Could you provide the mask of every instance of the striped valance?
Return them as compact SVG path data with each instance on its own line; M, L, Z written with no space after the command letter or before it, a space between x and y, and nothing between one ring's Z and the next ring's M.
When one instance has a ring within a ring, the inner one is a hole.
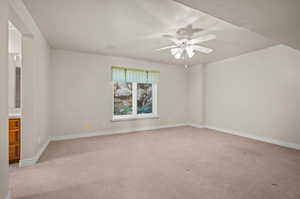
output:
M157 83L159 79L160 72L158 71L146 70L134 69L130 68L118 67L113 66L111 70L112 76L112 81L115 82L128 82L147 83Z

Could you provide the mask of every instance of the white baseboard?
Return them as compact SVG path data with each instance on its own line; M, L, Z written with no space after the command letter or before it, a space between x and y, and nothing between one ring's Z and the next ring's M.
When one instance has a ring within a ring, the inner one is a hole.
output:
M50 142L53 141L67 140L81 138L107 135L122 134L141 131L154 130L159 129L176 127L185 126L190 126L196 128L206 128L234 135L245 137L256 140L269 143L278 145L286 147L300 150L300 144L291 143L277 140L270 138L262 137L244 133L232 130L224 129L210 126L206 126L192 123L181 123L177 124L169 125L165 125L154 127L150 127L140 128L121 130L107 130L89 133L85 133L72 135L58 136L51 136L43 146L33 158L31 158L20 160L19 166L21 167L30 166L36 164L47 147Z
M202 125L192 123L188 123L187 125L195 128L204 128L204 126Z
M30 166L36 164L40 158L43 153L46 149L50 142L50 140L49 138L46 142L41 148L35 156L31 158L25 159L20 160L19 166L22 167Z
M206 128L234 135L245 137L256 140L269 143L278 145L286 147L300 150L300 144L291 143L270 138L262 137L245 133L232 130L224 129L211 126L207 126L191 123L178 123L180 124L169 125L165 125L153 127L137 128L133 129L119 130L105 130L96 132L71 135L59 136L51 136L49 139L43 146L36 155L32 158L31 158L20 160L20 164L19 162L20 167L30 166L36 164L47 147L50 142L53 141L67 140L81 138L107 135L122 134L141 131L154 130L159 129L176 127L185 126L190 126L196 128Z
M122 134L134 132L142 131L159 129L176 127L183 126L187 126L187 124L185 123L181 123L177 124L171 125L166 125L154 127L138 128L135 129L119 130L114 131L110 130L106 130L97 132L87 133L78 134L74 135L58 136L50 136L50 138L48 140L34 157L20 160L19 166L22 167L30 166L36 164L47 147L50 142L53 141L67 140L80 138L98 136L107 135Z
M232 135L236 135L249 138L252 139L264 142L273 144L290 148L300 150L300 144L292 143L287 142L274 139L270 138L253 135L246 133L241 132L233 130L224 129L211 126L207 126L203 127L206 128L218 131L225 133L232 134Z
M76 134L72 135L58 136L53 136L49 139L52 141L68 140L73 139L89 137L100 136L107 135L122 134L136 132L143 131L160 129L167 128L178 127L182 126L186 126L189 124L185 123L178 123L180 124L169 125L165 125L154 127L137 128L133 129L119 130L105 130L96 132L88 133Z

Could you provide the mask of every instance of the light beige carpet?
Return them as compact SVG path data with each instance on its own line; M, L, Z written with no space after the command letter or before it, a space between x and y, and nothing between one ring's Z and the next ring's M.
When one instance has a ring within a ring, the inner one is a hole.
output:
M190 127L173 128L110 136L103 136L65 141L52 142L37 165L12 171L10 188L14 199L200 199L300 199L300 151L289 149L236 136L221 133L206 129L198 129Z

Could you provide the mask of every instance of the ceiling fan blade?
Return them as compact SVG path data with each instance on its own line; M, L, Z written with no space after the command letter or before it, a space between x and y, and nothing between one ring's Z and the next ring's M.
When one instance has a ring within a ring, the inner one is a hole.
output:
M175 44L178 46L180 46L182 44L181 40L179 40L175 38L167 38L170 40Z
M210 34L208 35L202 36L198 38L193 39L188 42L190 44L196 44L201 43L207 41L216 39L216 35Z
M168 46L157 49L154 51L159 51L169 49L178 47L175 45L171 45L173 46Z
M193 50L198 51L202 53L208 54L214 51L212 50L214 49L212 49L205 47L197 45L192 45L194 46L190 46Z
M173 36L174 32L175 34L175 28L174 30L172 29L164 31L163 32L150 34L151 35L142 36L141 39L161 39L163 37L167 38L172 37L172 38L176 36Z
M193 30L193 34L196 33L204 31L204 29L200 28L194 28Z
M180 48L174 48L170 50L171 54L175 56L175 54L179 53L183 50Z
M173 35L169 34L165 34L163 35L162 36L162 37L167 38L172 38L176 39L177 38Z

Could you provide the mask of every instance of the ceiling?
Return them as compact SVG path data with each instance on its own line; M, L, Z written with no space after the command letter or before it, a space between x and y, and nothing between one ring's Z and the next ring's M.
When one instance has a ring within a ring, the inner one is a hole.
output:
M233 24L243 27L280 42L296 49L300 50L300 0L228 0L224 1L216 0L174 0L181 3L182 3L195 9L198 9L204 12L217 17Z
M213 62L238 55L278 44L278 42L267 38L246 29L229 23L171 0L128 0L128 1L116 0L24 0L24 2L42 32L48 41L51 47L61 49L72 50L140 59L165 63L180 64L184 64L184 61L175 59L168 51L155 51L155 49L166 46L172 43L161 35L165 33L171 33L175 34L176 30L189 24L193 24L194 28L204 28L205 30L196 36L212 33L218 36L216 40L209 41L202 43L202 45L214 49L214 52L208 55L198 53L191 59L186 61L190 65ZM191 3L198 8L200 6L192 3L199 1L188 1L185 3Z

